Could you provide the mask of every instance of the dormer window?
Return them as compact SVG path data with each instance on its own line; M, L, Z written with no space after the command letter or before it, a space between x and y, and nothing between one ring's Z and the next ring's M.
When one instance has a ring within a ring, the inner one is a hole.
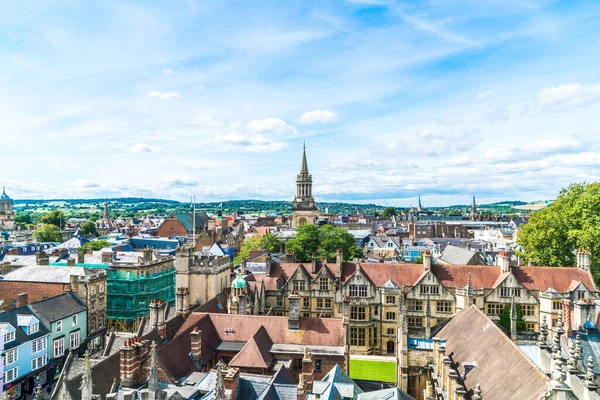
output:
M4 343L7 343L15 340L15 331L9 331L11 332L7 332L4 336Z
M283 285L283 281L280 279L278 279L277 282L277 289L281 289Z
M39 323L37 322L32 324L27 327L27 334L30 335L31 335L39 331Z

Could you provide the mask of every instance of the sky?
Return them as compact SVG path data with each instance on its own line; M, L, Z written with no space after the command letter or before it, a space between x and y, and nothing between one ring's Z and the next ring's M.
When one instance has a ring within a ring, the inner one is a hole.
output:
M374 0L258 1L67 1L38 0L0 3L0 182L13 199L125 197L138 196L179 200L216 201L231 199L292 200L304 142L317 201L371 202L397 206L415 205L420 194L424 206L467 204L474 194L478 202L550 200L571 183L596 181L600 170L600 7L596 1L437 0L411 1Z

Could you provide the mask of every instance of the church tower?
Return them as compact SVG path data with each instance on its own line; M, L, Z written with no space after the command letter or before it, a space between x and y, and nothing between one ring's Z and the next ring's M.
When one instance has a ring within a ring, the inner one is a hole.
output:
M296 196L293 203L292 212L292 228L308 224L316 224L319 213L312 194L312 177L308 170L305 147L304 145L301 168L296 180L297 190Z
M474 221L478 219L479 215L477 211L475 196L473 195L471 212L470 217L471 220Z
M0 197L0 230L10 230L14 229L14 217L13 202L11 198L6 194L3 186L3 191Z

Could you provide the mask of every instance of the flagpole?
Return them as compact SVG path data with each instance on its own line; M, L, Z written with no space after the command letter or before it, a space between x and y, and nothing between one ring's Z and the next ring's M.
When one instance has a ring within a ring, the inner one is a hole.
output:
M196 227L196 221L195 217L196 213L196 209L195 194L193 197L193 238L193 246L195 251L196 245L195 235Z

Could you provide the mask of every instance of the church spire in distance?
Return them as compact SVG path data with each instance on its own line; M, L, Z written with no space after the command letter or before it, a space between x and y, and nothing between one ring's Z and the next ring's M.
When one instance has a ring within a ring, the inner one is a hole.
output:
M303 173L308 174L308 169L307 165L306 152L305 142L304 141L303 148L303 154L301 168L300 173L303 174Z

